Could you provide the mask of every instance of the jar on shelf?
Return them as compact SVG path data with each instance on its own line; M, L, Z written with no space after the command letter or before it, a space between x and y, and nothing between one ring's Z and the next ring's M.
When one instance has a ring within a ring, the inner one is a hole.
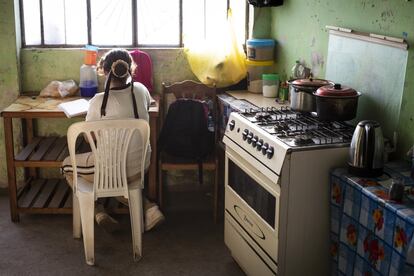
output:
M266 97L274 98L277 97L278 93L279 83L279 75L277 74L263 74L262 76L263 92L263 96Z

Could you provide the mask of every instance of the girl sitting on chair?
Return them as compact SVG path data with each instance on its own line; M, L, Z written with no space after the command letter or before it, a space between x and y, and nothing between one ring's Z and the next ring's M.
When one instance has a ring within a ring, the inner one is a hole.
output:
M114 119L137 118L143 119L149 122L149 116L148 111L150 104L150 96L147 88L141 83L132 81L132 72L134 71L135 65L128 51L121 49L112 49L103 56L98 64L98 70L106 75L105 92L96 94L89 102L89 107L85 121L92 121ZM144 198L145 226L145 230L148 231L163 222L165 218L156 204ZM78 174L93 183L94 163L93 154L89 152L76 155L78 166ZM119 224L115 219L105 212L103 205L98 202L96 205L95 216L97 223L109 232L113 232L119 229ZM139 161L138 154L142 151L138 148L138 143L131 141L127 158L127 177L133 177L139 173ZM73 186L70 157L68 156L63 162L62 170L69 184ZM151 148L149 144L145 163L146 172L150 164ZM127 200L122 197L116 198L124 204L128 205Z

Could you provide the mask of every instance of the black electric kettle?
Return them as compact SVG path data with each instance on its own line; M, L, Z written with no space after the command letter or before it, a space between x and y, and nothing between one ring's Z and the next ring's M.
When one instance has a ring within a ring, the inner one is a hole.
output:
M359 122L355 129L350 146L349 164L349 172L358 176L373 177L382 175L383 171L384 140L381 127L378 122L370 120L366 120Z

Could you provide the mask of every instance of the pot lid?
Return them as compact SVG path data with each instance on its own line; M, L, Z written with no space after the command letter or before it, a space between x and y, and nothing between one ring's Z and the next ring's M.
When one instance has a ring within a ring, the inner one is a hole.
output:
M317 88L323 86L331 84L331 82L327 80L321 79L308 78L304 79L296 79L290 82L294 85L297 86L313 87Z
M315 93L315 95L320 96L339 96L344 97L355 96L359 95L357 91L355 89L345 86L340 85L342 84L336 83L334 84L332 86L332 84L320 87Z

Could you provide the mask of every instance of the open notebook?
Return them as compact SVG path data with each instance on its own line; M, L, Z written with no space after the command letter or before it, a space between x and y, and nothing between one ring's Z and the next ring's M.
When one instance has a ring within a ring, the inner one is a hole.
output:
M70 101L62 103L58 105L58 108L64 112L68 118L69 118L85 114L87 113L89 106L89 101L85 99L78 99L76 100Z

